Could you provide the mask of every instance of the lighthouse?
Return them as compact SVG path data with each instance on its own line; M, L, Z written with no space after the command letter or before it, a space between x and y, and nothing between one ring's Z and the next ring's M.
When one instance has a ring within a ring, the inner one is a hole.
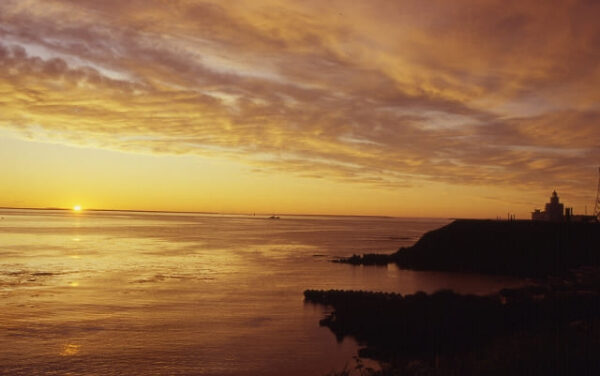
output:
M564 220L564 205L560 201L557 192L554 190L550 198L550 202L545 204L545 209L543 212L537 209L532 213L532 220L540 220L545 221L560 222Z

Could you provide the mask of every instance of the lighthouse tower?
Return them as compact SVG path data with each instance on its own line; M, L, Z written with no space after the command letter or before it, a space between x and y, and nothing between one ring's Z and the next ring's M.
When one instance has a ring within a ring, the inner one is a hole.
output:
M545 211L535 210L532 214L532 220L537 220L548 221L559 222L564 220L564 204L560 203L559 198L556 191L553 191L552 195L550 198L550 202L545 204Z
M553 221L558 222L563 220L564 216L564 205L559 202L559 198L556 191L553 191L552 195L550 199L550 202L545 205L545 215L547 221Z

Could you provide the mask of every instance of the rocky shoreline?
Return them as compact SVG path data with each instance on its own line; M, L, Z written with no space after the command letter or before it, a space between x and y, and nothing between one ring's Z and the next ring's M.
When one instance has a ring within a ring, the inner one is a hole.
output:
M528 277L541 277L566 273L573 268L589 265L600 265L600 223L560 223L528 221L457 220L441 228L426 233L412 247L402 248L392 254L364 254L333 260L337 262L358 265L383 265L395 262L399 267L420 270L433 270L459 272L472 272L486 274L501 274Z
M320 325L329 328L339 340L347 336L354 338L362 345L359 356L379 360L382 365L381 371L359 369L360 376L414 375L600 375L600 300L600 223L517 221L457 220L441 228L426 233L412 247L402 248L392 254L365 254L339 259L334 262L368 266L395 263L401 268L518 276L535 278L536 283L526 287L507 289L485 296L465 295L446 289L429 295L423 292L407 295L359 291L323 290L305 290L305 302L332 307L333 311L320 321ZM338 375L351 374L346 369Z
M329 328L339 340L347 336L354 338L364 347L359 351L359 356L375 359L382 363L382 370L368 373L374 375L489 375L600 375L600 313L600 282L598 269L591 269L577 274L571 274L569 279L542 285L502 290L498 293L485 296L465 295L446 290L428 294L421 292L409 295L359 291L324 290L305 290L305 302L329 306L334 309L319 324Z

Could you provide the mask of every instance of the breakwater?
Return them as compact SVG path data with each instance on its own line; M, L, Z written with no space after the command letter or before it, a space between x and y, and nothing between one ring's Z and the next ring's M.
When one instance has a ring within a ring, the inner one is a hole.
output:
M334 290L305 290L304 295L307 302L333 307L334 311L320 321L320 325L329 328L339 340L347 336L357 339L363 346L358 355L380 360L384 370L373 375L401 374L412 375L477 375L481 374L544 375L599 374L600 360L596 355L600 349L600 285L597 280L592 283L583 283L573 280L556 285L532 286L515 289L505 289L496 294L485 296L463 295L447 290L431 294L419 293L403 296L396 294Z

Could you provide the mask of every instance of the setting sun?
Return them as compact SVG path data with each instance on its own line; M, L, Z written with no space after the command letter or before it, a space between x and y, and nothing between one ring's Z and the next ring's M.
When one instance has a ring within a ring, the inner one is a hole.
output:
M73 211L78 212L80 212L82 209L83 208L79 205L75 205L73 208Z

